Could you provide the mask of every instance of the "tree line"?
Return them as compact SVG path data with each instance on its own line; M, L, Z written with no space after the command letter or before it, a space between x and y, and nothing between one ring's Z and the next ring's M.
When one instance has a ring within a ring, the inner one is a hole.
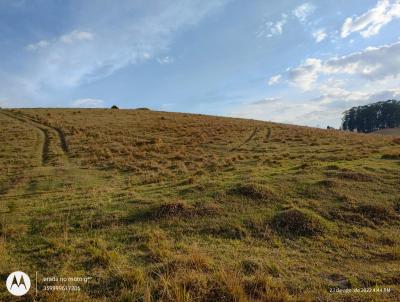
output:
M389 100L357 107L353 107L343 113L342 124L342 130L354 131L367 133L382 129L400 127L400 101L394 100Z

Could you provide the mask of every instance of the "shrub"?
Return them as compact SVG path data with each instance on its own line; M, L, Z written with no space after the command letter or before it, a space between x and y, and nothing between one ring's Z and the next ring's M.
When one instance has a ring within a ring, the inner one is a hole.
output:
M300 209L289 209L276 214L273 218L271 222L272 227L279 232L284 234L296 236L312 236L322 234L328 229L327 223L323 218L316 214L308 210Z
M111 108L112 109L119 109L116 105L112 105Z

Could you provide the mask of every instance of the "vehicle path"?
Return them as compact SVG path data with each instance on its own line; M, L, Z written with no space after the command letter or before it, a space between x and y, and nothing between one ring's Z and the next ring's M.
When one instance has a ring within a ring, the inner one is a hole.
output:
M66 166L70 164L68 156L68 146L66 141L65 136L60 129L46 125L28 116L22 114L9 111L1 111L3 114L15 119L32 127L38 130L40 135L41 152L41 165L44 166L52 165L53 166Z
M260 127L255 127L247 139L237 146L231 149L231 151L234 151L239 149L243 146L247 144L255 138L260 129L258 128ZM270 139L272 135L272 130L269 126L267 129L266 135L264 139L264 143L267 143Z

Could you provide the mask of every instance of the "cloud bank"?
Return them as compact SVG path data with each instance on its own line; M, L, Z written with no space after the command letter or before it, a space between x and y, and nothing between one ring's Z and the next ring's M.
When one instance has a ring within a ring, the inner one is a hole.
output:
M381 28L393 20L393 19L400 18L400 0L380 0L375 7L369 10L363 14L359 16L350 17L346 19L342 27L341 32L341 37L345 38L352 33L359 32L362 37L366 38L378 34Z
M297 98L289 97L268 98L248 104L243 104L237 107L232 113L237 116L248 117L297 124L310 125L326 127L327 125L340 127L340 117L343 111L351 107L384 100L400 98L399 78L400 74L400 41L396 43L374 47L368 47L361 51L338 57L332 57L327 59L309 58L299 65L288 69L285 73L270 77L268 84L273 85L278 83L286 84L285 89L296 89L290 94L297 94Z
M86 99L78 99L76 100L71 103L72 107L83 108L96 108L100 107L100 108L105 106L104 101L100 99L84 98Z
M354 78L357 77L372 81L375 80L381 80L390 77L397 77L400 73L400 42L392 44L375 47L369 47L360 52L353 53L349 55L340 57L335 57L324 61L320 59L312 58L306 59L300 66L289 69L287 75L290 83L304 90L310 90L321 75L350 75Z

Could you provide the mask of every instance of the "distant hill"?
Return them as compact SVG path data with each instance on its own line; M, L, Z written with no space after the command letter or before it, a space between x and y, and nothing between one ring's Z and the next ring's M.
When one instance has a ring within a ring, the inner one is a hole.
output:
M374 133L374 134L391 135L399 135L400 137L400 128L387 128L389 129L384 129L378 130L372 133Z

